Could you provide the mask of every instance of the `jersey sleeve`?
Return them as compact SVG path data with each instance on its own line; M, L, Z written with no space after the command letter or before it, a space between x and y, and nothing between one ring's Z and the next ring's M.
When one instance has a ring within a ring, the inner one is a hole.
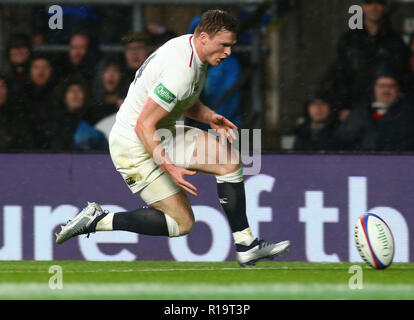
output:
M167 67L164 71L159 79L155 82L153 86L150 90L149 95L152 99L167 111L171 112L177 103L177 102L185 99L189 95L190 89L191 84L184 70L177 67Z

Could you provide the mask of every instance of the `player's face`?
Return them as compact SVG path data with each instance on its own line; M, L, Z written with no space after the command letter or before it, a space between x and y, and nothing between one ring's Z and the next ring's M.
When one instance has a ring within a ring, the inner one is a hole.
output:
M205 34L203 38L204 48L204 54L207 62L211 65L216 66L220 64L226 58L231 55L231 48L235 45L236 41L236 34L227 30L223 30L210 37L208 34Z

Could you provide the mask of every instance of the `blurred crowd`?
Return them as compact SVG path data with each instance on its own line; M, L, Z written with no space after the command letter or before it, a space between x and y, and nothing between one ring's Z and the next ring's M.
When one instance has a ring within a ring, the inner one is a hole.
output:
M388 15L388 4L386 0L363 0L364 28L346 31L339 40L337 46L337 59L326 77L320 84L320 89L309 95L304 104L305 112L304 122L297 127L294 149L302 151L382 151L393 152L414 151L414 39L412 35L408 47L402 39L401 35L392 29Z
M117 42L114 35L104 35L104 39L96 37L97 30L88 28L98 20L95 12L83 6L64 6L65 28L57 32L47 29L35 28L31 36L20 33L10 35L6 50L6 64L0 69L0 151L73 151L108 150L108 136L117 112L125 97L136 72L152 52L177 34L161 25L149 23L143 32L133 32L118 36ZM210 68L203 93L203 100L212 104L237 81L240 73L240 64L234 56L220 66ZM216 111L226 116L240 126L240 88L215 106ZM45 54L40 50L33 50L41 44L68 45L68 51ZM112 44L122 43L123 52L105 53L99 50L99 45L108 42ZM187 31L192 34L201 17L195 17ZM201 123L192 124L201 127ZM43 15L39 20L46 20Z
M162 37L145 32L127 34L122 39L124 54L103 56L88 32L76 32L69 37L69 49L67 53L49 55L33 51L32 39L24 34L13 34L7 45L7 62L0 74L0 120L2 124L0 128L0 149L8 151L19 150L107 150L107 137L117 111L121 105L136 71L160 41L167 41L173 34Z
M116 35L115 28L107 28L103 38L96 38L96 29L90 28L98 18L94 12L81 7L70 6L66 9L65 25L73 25L59 32L52 32L46 28L29 36L21 33L11 35L7 43L5 64L0 71L0 151L37 151L108 150L107 138L117 111L123 102L135 73L153 51L177 34L158 24L148 24L144 32L126 33L122 37ZM387 0L362 0L365 28L345 31L337 42L337 58L324 79L320 82L319 89L309 95L304 103L304 116L296 129L294 149L300 151L414 151L414 35L407 46L398 32L394 31L389 20ZM209 68L201 99L217 112L225 116L238 126L243 126L241 106L243 88L237 85L243 74L241 56L233 55L218 66ZM47 54L33 48L44 43L65 44L69 46L68 52ZM119 42L123 44L123 52L111 54L100 52L99 44ZM199 16L193 19L188 29L188 34L193 32L199 20ZM249 43L249 32L239 36L239 43ZM205 129L209 127L186 119L187 123ZM265 26L270 21L265 17L261 23Z

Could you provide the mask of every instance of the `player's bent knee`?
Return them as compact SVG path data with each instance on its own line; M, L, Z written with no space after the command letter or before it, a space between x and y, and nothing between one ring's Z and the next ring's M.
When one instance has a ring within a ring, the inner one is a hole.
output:
M226 175L231 174L235 172L236 172L241 169L241 164L239 163L230 163L222 166L222 171L221 169L222 174L220 175Z
M239 156L234 154L231 152L229 152L225 161L219 157L218 161L219 167L219 171L217 175L226 175L235 172L241 168L241 161Z
M194 219L195 218L190 218L180 221L178 227L179 225L180 236L183 236L188 234L191 232L195 222Z
M220 166L218 174L215 175L220 176L222 176L235 174L238 175L240 170L242 170L242 168L241 164L237 163L239 164L224 164Z
M188 212L184 210L174 209L173 212L165 210L165 214L167 222L167 226L169 231L169 237L177 237L189 234L193 227L195 222L194 217L192 211Z
M223 183L227 182L234 183L238 183L243 181L243 169L240 165L233 168L231 169L233 170L228 170L231 172L227 173L218 175L216 175L216 179L218 183Z

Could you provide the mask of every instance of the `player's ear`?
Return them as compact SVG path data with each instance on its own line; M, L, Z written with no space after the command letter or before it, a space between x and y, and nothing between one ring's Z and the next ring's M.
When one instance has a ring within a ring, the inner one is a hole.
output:
M208 33L204 32L201 32L199 36L200 40L203 45L208 41L209 37Z

